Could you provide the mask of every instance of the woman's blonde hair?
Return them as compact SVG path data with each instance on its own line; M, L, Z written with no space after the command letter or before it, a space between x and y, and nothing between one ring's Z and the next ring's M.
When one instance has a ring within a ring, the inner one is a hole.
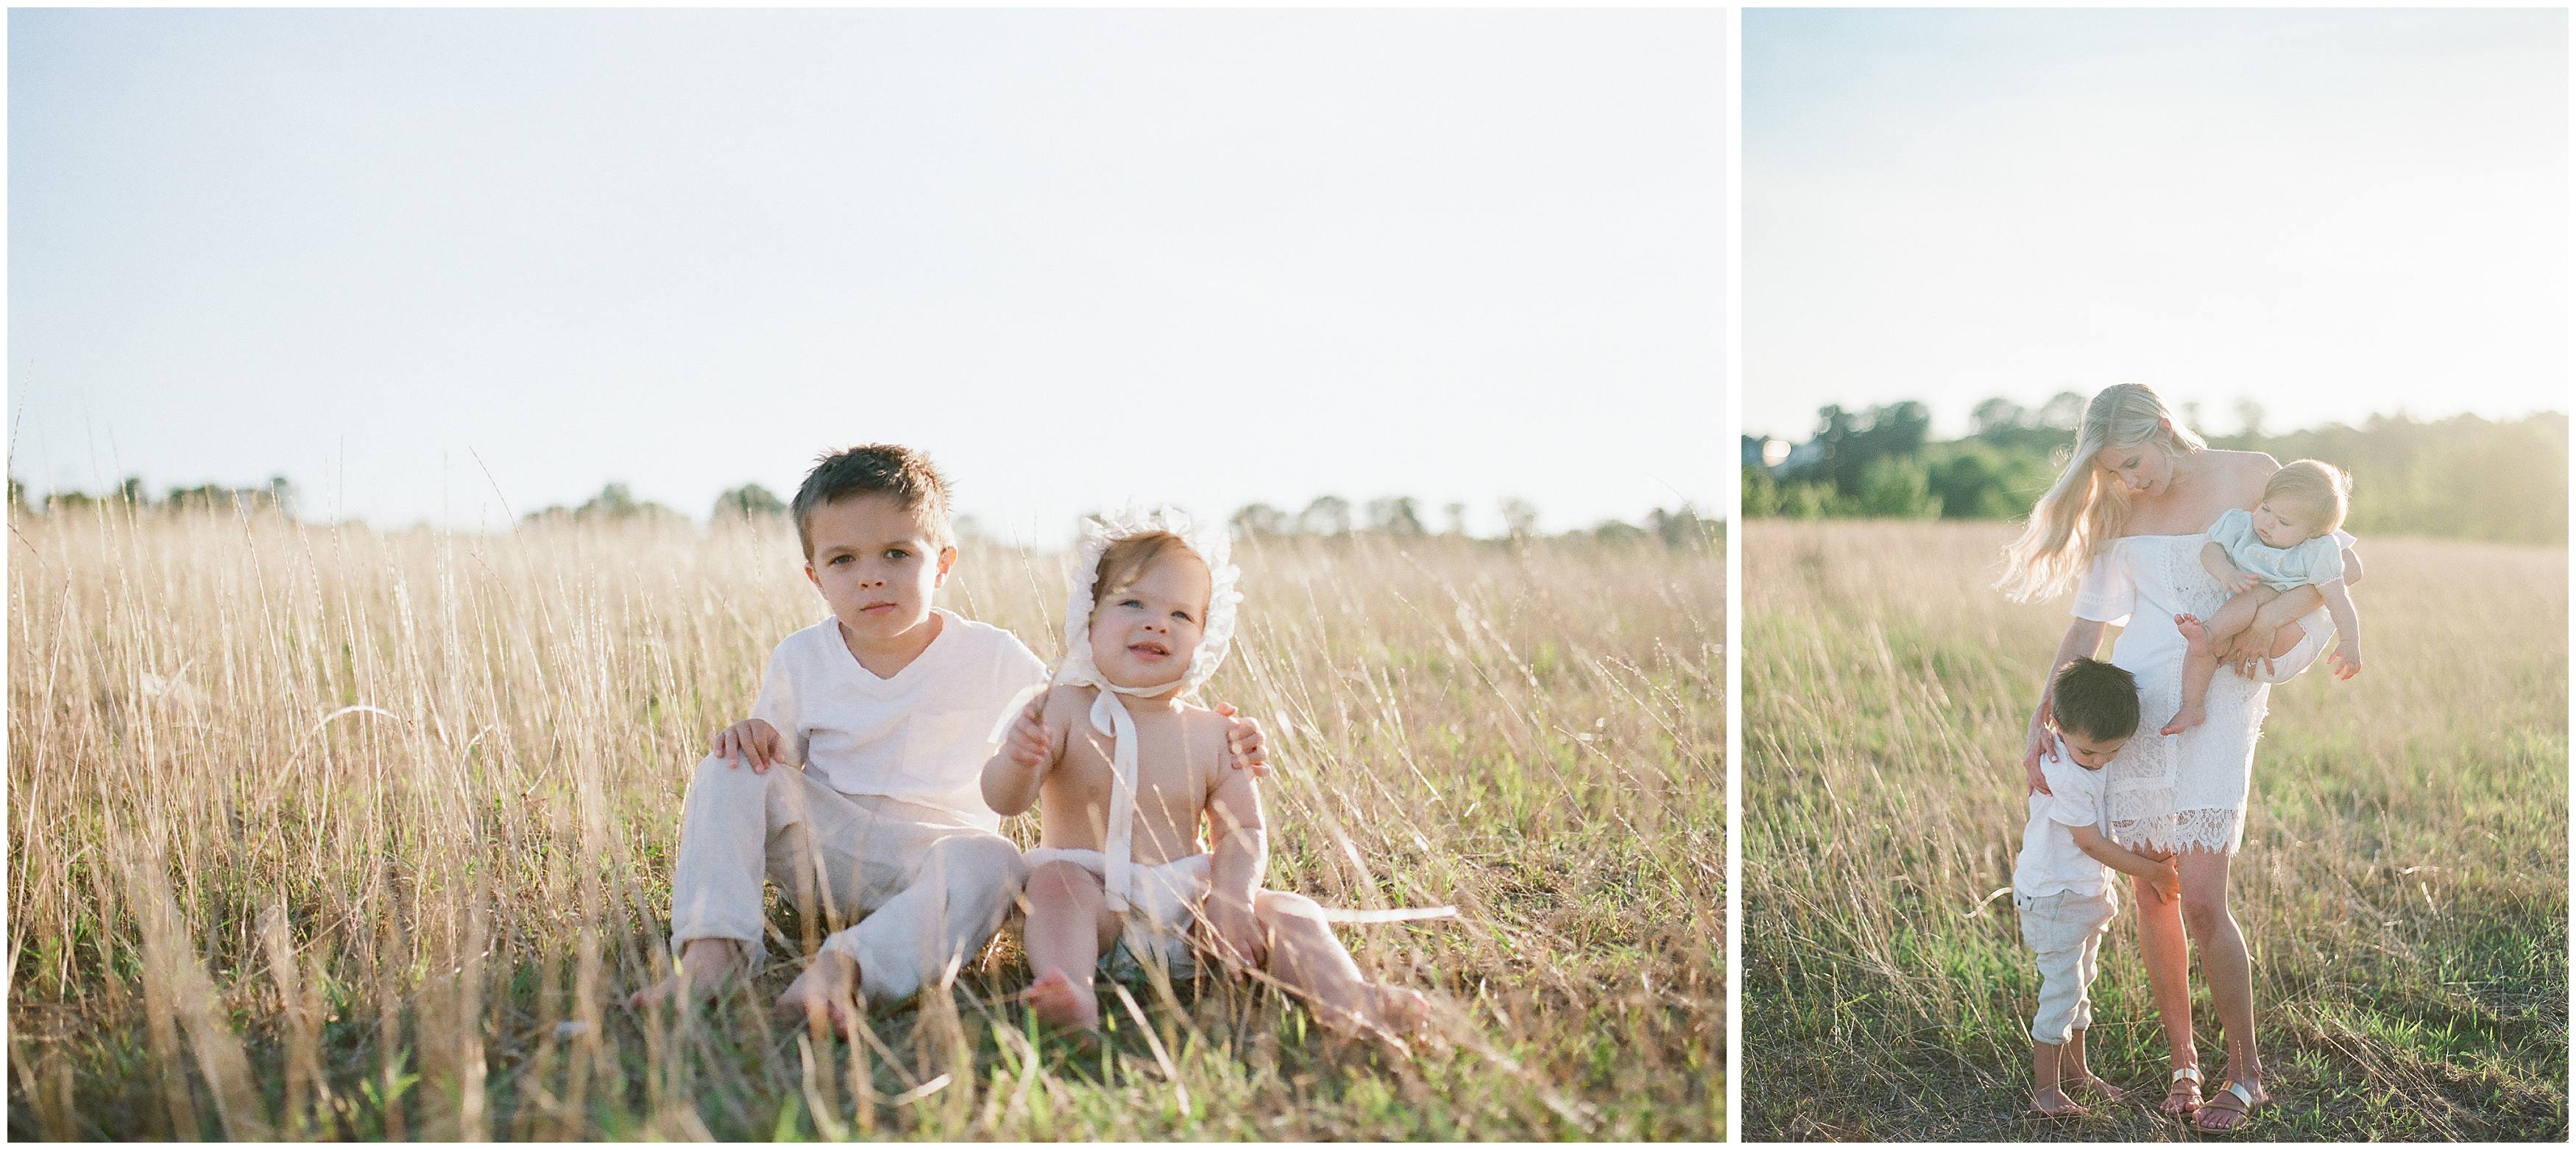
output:
M2037 501L2021 535L2004 549L2004 571L1996 586L2015 602L2045 601L2073 587L2106 541L2118 537L2130 512L2127 487L2105 475L2095 458L2105 448L2155 443L2171 457L2204 451L2206 442L2178 422L2156 392L2143 384L2113 384L2097 393L2088 404L2075 444L2064 450L2064 469L2050 489Z
M2267 481L2264 493L2266 501L2285 497L2304 502L2323 513L2324 518L2311 537L2326 535L2340 529L2347 514L2350 485L2350 475L2333 465L2314 459L2301 459L2285 465Z

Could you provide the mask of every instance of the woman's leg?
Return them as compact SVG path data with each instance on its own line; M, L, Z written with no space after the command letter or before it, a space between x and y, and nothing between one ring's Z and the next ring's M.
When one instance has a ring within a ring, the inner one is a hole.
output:
M1033 868L1026 885L1023 943L1033 978L1027 993L1033 1011L1049 1024L1093 1028L1099 1025L1099 1007L1093 990L1095 963L1117 936L1118 919L1107 911L1101 880L1084 867L1065 861L1052 861Z
M2141 953L2147 969L2151 991L2168 1043L2171 1068L2196 1066L2198 1061L2194 1039L2189 982L2189 946L2179 903L2160 901L2146 881L2132 879ZM2167 1113L2182 1113L2186 1108L2169 1091Z
M2227 1048L2226 1081L2242 1083L2255 1093L2256 1101L2264 1099L2248 950L2226 902L2231 855L2212 851L2185 851L2178 857L2184 922L2200 951L2200 965L2223 1030Z

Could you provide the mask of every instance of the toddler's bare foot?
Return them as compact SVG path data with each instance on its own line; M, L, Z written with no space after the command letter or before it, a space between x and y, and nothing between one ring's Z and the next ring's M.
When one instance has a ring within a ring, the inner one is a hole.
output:
M1100 1023L1099 1004L1091 988L1077 984L1061 970L1050 969L1033 981L1024 993L1032 1012L1048 1026L1096 1031Z
M1390 1055L1408 1055L1412 1044L1428 1037L1432 1003L1422 992L1386 984L1364 984L1359 1002L1347 1009L1319 1001L1313 1005L1317 1017L1328 1030L1343 1038L1376 1040Z
M2081 1117L2089 1114L2088 1110L2071 1099L2059 1088L2053 1087L2034 1091L2031 1100L2032 1110L2044 1117Z
M2125 1096L2126 1091L2087 1072L2077 1077L2071 1078L2061 1076L2061 1087L2074 1089L2109 1102L2120 1102Z
M625 1002L630 1009L640 1010L653 1001L672 1004L701 1002L710 997L729 980L744 970L740 944L732 939L693 939L683 945L672 975L653 985L632 993Z
M828 1020L836 1031L845 1034L853 1030L859 1020L854 1012L861 1010L860 968L855 960L838 951L826 949L819 952L812 964L781 995L776 1004L775 1015L783 1022L810 1024L816 1017Z
M2160 729L2160 734L2169 736L2177 734L2201 724L2205 719L2205 704L2194 704L2188 703L2181 706L2171 721Z

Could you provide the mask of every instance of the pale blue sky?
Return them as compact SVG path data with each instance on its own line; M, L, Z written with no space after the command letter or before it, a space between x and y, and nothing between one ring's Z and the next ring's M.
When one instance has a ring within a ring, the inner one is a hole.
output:
M1746 430L1803 439L1819 405L1927 400L1941 436L1965 431L1970 406L1996 394L2035 404L2055 393L2135 380L2201 406L2213 430L2234 431L2236 399L2255 398L2275 429L2405 409L2427 416L2566 410L2568 390L2567 34L2564 11L2228 10L1771 10L1744 14L1744 413Z
M9 396L12 473L35 487L98 488L137 472L153 487L291 476L313 515L500 526L503 511L582 500L609 479L699 517L722 487L756 480L786 495L818 450L882 438L926 447L956 481L958 507L996 529L1060 542L1076 513L1141 497L1221 514L1254 499L1295 508L1318 494L1468 502L1482 531L1506 496L1530 499L1556 528L1731 496L1732 440L1723 424L1723 21L1717 12L672 12L20 10L9 13Z

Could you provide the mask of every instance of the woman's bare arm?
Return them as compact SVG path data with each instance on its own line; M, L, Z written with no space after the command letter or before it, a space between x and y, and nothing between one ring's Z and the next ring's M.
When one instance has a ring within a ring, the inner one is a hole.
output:
M2074 659L2092 656L2098 649L2105 626L2102 622L2077 618L2071 622L2044 677L2039 702L2030 720L2024 761L2028 792L2049 793L2040 764L2043 755L2054 753L2055 731L2050 706L2050 696L2056 672Z

